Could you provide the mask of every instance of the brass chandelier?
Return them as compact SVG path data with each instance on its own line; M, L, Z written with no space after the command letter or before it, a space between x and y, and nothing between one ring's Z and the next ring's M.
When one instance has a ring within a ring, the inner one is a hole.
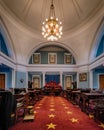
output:
M43 37L48 39L46 40L53 41L58 40L60 37L61 39L62 33L63 35L62 30L62 22L57 19L59 18L56 18L55 13L55 9L53 4L53 0L52 0L50 8L49 16L48 20L47 17L44 23L43 21L42 28L42 35L45 36Z

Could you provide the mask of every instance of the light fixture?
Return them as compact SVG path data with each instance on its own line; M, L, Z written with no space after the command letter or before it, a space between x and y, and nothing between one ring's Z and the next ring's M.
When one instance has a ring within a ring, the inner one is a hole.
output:
M55 9L53 4L53 0L52 1L50 8L49 16L48 20L47 17L44 23L43 21L42 28L42 35L45 36L43 37L48 39L46 40L54 41L59 39L60 37L61 39L62 33L62 22L57 19L59 18L56 18L55 13Z

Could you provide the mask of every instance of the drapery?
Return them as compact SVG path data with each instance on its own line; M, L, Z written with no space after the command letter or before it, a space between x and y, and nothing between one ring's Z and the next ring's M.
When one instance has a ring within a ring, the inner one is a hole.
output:
M45 78L46 83L48 83L52 81L57 83L58 85L60 82L60 75L46 75Z

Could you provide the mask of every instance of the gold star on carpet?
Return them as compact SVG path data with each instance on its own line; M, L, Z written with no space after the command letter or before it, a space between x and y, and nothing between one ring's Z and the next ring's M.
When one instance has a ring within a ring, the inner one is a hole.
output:
M50 128L55 129L56 125L52 123L48 124L47 123L48 129L50 129L52 129Z
M34 108L39 109L41 107L36 107Z
M39 106L43 105L41 104L40 102Z
M50 105L50 107L54 107L54 105Z
M48 114L49 118L54 118L56 116L54 114L50 114L49 116Z
M49 103L52 105L54 105L54 102Z
M68 109L68 107L63 107L66 109Z
M72 112L70 111L68 111L67 114L72 114Z
M50 111L54 111L54 109L50 109Z
M104 128L104 124L102 123L99 125L97 126L99 126L103 128Z
M34 115L35 114L38 112L34 111Z
M89 118L92 118L90 119L94 118L94 115L89 114Z
M72 123L78 123L78 119L74 118L70 119Z

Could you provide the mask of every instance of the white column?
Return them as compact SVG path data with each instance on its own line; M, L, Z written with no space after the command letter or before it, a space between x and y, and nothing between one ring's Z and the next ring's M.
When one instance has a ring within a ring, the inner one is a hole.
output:
M77 71L77 88L79 88L79 73Z
M60 72L60 84L62 87L62 72Z
M26 91L28 91L28 72L26 72Z
M93 88L93 72L94 71L90 70L89 75L89 86L92 90Z
M13 93L14 95L14 89L16 84L15 83L15 70L13 68L12 73L12 83Z
M43 72L43 87L45 84L45 72Z

